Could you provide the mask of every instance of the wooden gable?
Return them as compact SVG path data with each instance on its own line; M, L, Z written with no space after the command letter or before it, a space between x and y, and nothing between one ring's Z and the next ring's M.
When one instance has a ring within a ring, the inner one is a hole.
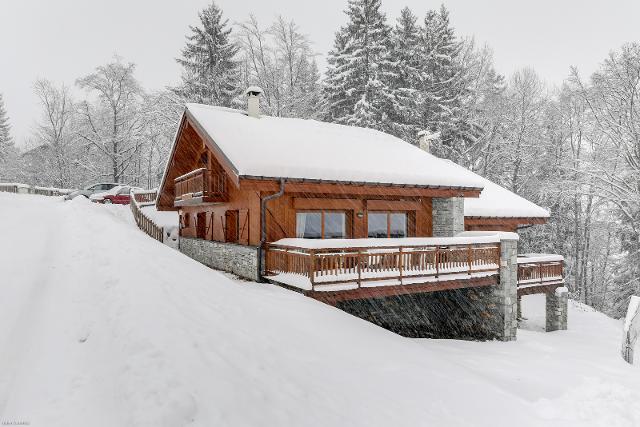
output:
M200 168L205 168L213 170L218 170L225 173L233 185L239 186L239 180L236 170L220 150L215 143L201 128L186 110L182 118L163 180L161 184L156 205L159 210L175 210L174 204L175 194L175 178Z

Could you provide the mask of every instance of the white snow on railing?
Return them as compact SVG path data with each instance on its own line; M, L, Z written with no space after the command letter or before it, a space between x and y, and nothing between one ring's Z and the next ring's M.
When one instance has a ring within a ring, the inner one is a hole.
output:
M320 249L363 248L373 247L380 248L396 248L400 246L405 247L423 247L493 243L500 243L500 238L494 234L485 236L429 237L386 238L367 238L345 239L316 239L294 238L284 238L272 243L274 245L287 246L306 249Z
M526 253L524 254L518 254L518 261L517 259L518 264L536 263L547 262L560 262L564 261L564 257L562 255L554 254L530 253Z
M66 189L51 187L33 186L25 184L19 183L0 183L0 192L7 192L23 194L32 194L52 196L59 196L68 194L76 190L73 189Z

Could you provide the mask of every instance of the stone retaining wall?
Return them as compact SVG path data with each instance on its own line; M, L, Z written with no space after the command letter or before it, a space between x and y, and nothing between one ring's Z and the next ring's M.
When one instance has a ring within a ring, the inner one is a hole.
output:
M406 337L468 339L484 340L495 339L506 341L515 340L517 331L517 240L502 240L501 245L501 255L502 263L499 274L499 283L493 286L474 288L468 288L437 292L355 300L339 302L337 308Z
M180 237L179 250L186 255L199 262L212 268L229 272L246 279L254 281L259 281L258 266L258 248L253 246L247 246L230 243L217 242L201 239L185 237Z

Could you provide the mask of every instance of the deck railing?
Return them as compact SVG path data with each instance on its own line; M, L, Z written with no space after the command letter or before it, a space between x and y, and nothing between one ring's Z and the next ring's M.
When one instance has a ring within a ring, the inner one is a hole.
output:
M498 243L483 243L440 246L402 246L311 249L273 244L265 244L265 271L267 275L290 274L308 279L312 291L319 287L347 283L356 283L359 288L367 282L380 281L393 281L402 284L412 283L419 279L449 276L452 280L466 278L475 273L498 272L500 260L500 247Z
M175 185L175 201L181 201L190 198L199 197L208 198L220 198L226 196L226 174L210 170L204 168L200 168L178 177L174 179Z
M140 192L132 192L132 196L130 206L132 212L137 225L144 232L151 237L161 242L164 242L164 229L153 222L150 218L146 216L141 208L146 205L154 204L157 196L157 191L153 190Z
M538 257L518 257L518 286L538 285L559 282L563 280L563 272L564 262L560 256L555 259L551 256Z
M32 186L24 184L16 183L0 183L0 192L4 192L24 194L32 194L50 196L63 196L70 193L74 191L70 189L63 189L50 187L46 187Z

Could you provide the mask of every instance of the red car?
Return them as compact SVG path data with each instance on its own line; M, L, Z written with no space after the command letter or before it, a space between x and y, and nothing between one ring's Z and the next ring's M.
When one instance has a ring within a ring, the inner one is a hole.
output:
M130 193L131 189L140 189L136 187L126 186L117 186L107 191L93 194L89 197L93 202L107 204L130 204Z

